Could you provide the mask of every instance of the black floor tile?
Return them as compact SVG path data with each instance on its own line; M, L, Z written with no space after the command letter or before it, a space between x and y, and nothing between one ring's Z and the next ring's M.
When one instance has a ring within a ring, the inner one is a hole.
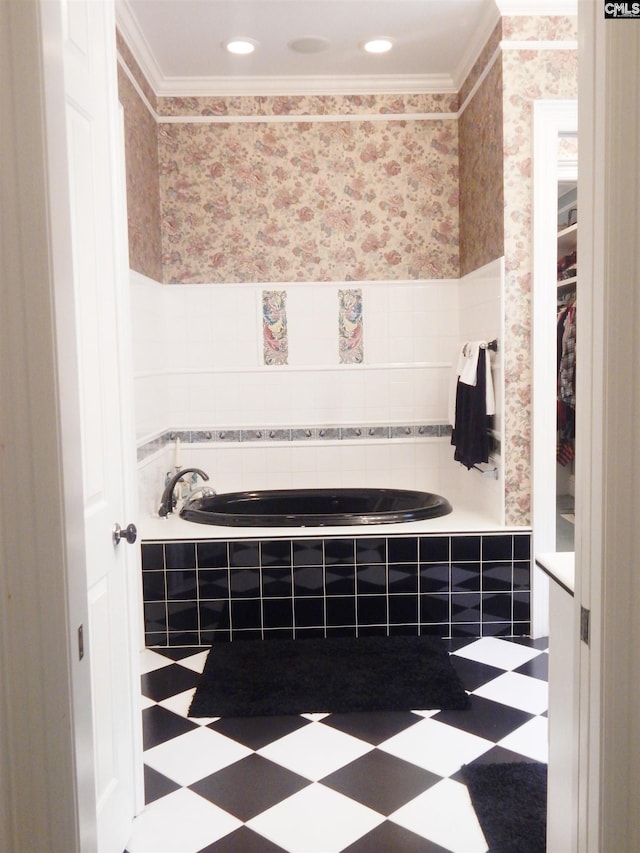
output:
M432 719L491 741L496 743L532 719L535 715L479 696L469 695L470 709L462 711L442 711L434 715Z
M208 727L256 751L270 743L311 723L307 719L300 716L286 716L231 718L222 718L212 723Z
M422 720L422 717L410 712L361 712L355 713L332 714L321 721L322 725L327 725L372 744L377 745Z
M198 725L158 705L154 705L143 710L142 714L143 728L143 749L148 750L157 745L199 727Z
M264 837L244 826L202 849L197 853L285 853L284 849L268 840Z
M443 645L450 654L478 640L478 637L469 637L465 636L463 637L453 637L442 640Z
M511 763L518 762L539 764L540 762L535 759L499 746L495 746L470 763L469 766L502 763ZM450 777L453 780L466 784L462 768ZM549 853L554 853L554 851L549 851Z
M210 646L183 647L171 647L153 648L152 650L156 653L160 654L175 662L182 660L204 651L209 651Z
M462 657L453 654L450 658L451 664L458 675L465 689L470 692L487 683L505 672L502 669Z
M374 750L320 780L322 784L386 816L397 810L441 780L439 776L379 750Z
M372 831L344 849L343 853L451 853L448 850L390 821L385 821Z
M310 781L256 754L252 754L191 785L190 789L244 822L310 785Z
M535 639L527 636L516 636L518 637L503 638L509 642L512 642L542 651L547 650L549 646L549 637L544 637Z
M144 780L145 802L146 805L181 788L182 786L145 764L144 769Z
M201 678L199 674L177 664L171 664L141 675L141 689L143 695L157 702L178 694L195 687Z
M549 655L545 653L541 653L541 654L514 670L514 672L536 678L544 681L548 681L548 673Z

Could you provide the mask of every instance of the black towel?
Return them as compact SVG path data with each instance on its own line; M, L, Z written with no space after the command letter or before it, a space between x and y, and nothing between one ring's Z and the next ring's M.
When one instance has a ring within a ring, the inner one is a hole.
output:
M491 426L492 417L487 415L486 394L486 365L485 352L481 349L478 357L476 386L464 384L458 378L456 390L455 422L450 443L455 446L454 459L470 469L477 463L489 461L489 436L488 431Z

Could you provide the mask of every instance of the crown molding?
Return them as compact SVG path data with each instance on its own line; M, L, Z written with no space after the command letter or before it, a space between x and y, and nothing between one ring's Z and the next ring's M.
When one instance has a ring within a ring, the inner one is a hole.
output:
M474 34L473 38L469 43L462 59L453 75L453 79L456 87L456 91L460 90L479 57L493 31L500 20L501 16L496 6L488 6Z
M578 0L494 0L500 15L504 17L521 16L578 16Z
M328 95L379 94L421 94L428 93L455 94L458 90L451 75L428 75L350 76L316 75L310 76L203 77L198 78L166 77L154 89L157 97L218 96L254 96L259 95L274 96L307 95L319 94Z
M157 95L162 83L163 76L145 37L132 13L126 0L115 0L115 15L117 28L133 55L148 83Z
M577 15L577 0L495 0L495 4L488 7L460 64L453 74L423 75L396 75L346 76L320 75L312 76L168 77L163 75L143 34L126 0L115 0L116 25L157 97L221 96L254 96L388 94L455 94L459 91L501 16Z

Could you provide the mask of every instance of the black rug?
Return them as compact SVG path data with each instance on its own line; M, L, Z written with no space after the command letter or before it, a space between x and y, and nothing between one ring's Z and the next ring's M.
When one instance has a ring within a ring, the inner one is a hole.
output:
M536 763L504 763L469 765L462 768L465 781L468 787L472 802L491 853L546 853L546 843L547 765Z
M372 637L353 639L322 639L247 641L215 644L210 651L189 712L192 717L235 716L244 717L326 712L339 713L368 711L453 710L468 708L469 701L442 641L424 637Z

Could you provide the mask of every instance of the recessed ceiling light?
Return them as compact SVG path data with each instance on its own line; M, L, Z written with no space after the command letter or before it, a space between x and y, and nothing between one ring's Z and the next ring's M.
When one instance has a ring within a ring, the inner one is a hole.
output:
M252 53L256 49L257 43L255 40L247 38L237 38L225 42L224 47L229 52L236 55L247 55Z
M330 46L330 42L326 38L313 36L308 36L295 39L288 43L288 47L295 52L306 54L312 54L321 52L325 50Z
M363 45L364 50L370 53L376 53L376 54L389 52L393 46L393 41L388 38L377 38L366 41Z

